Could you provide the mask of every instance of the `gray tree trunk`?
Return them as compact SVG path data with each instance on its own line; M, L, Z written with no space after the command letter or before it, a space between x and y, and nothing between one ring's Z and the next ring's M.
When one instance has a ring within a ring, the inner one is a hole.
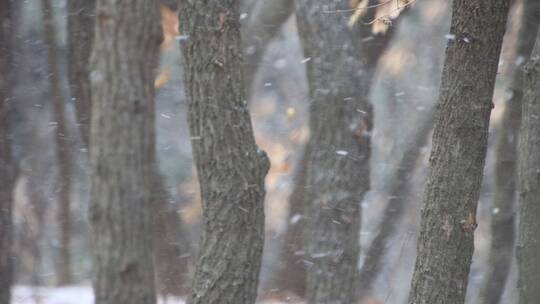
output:
M304 212L304 259L310 263L306 270L306 296L308 303L352 303L356 301L358 272L357 266L359 250L360 202L370 186L369 174L370 140L372 125L372 110L368 98L378 59L385 49L391 35L371 36L371 26L364 24L373 19L374 11L370 10L354 29L347 26L350 14L331 12L350 9L349 1L317 1L297 0L296 5L298 27L307 63L307 76L310 88L310 151L307 164L307 177ZM369 1L372 6L377 1Z
M68 24L67 30L68 36L69 60L69 77L72 99L75 103L77 118L81 132L81 136L86 146L88 146L91 102L91 97L89 73L89 63L94 33L95 11L96 0L70 0L67 2Z
M200 183L203 208L203 230L189 304L236 303L255 303L264 239L264 217L263 202L265 193L264 179L269 168L269 161L265 152L259 149L255 142L244 92L242 51L240 37L239 0L222 0L192 1L182 0L179 6L181 29L187 40L182 46L186 64L185 73L188 107L188 123L191 135L193 153Z
M289 212L286 232L282 252L280 256L278 267L274 277L272 287L278 289L280 292L285 291L292 291L296 296L305 297L306 287L306 269L301 252L302 252L304 218L304 205L306 189L307 168L307 164L310 153L309 145L306 145L301 160L295 173L294 181L294 185L289 198Z
M176 209L177 205L168 203L170 199L158 170L157 159L153 159L154 173L153 204L155 204L153 222L154 235L159 236L154 239L154 259L158 289L160 293L179 295L184 294L186 290L185 286L188 280L187 260L184 256L188 246L182 221ZM83 142L88 146L91 100L89 65L90 55L94 33L95 11L95 0L74 0L68 2L68 40L70 53L69 62L69 70L71 93L75 103L77 116ZM174 4L163 0L160 2L170 6Z
M407 205L408 196L411 190L409 180L421 155L421 150L427 143L429 134L433 127L432 113L427 113L427 117L421 124L417 132L411 142L407 144L395 175L390 182L388 188L388 198L387 206L384 208L381 220L376 233L371 244L366 250L364 262L360 271L359 292L360 298L367 297L372 290L373 286L382 270L384 265L384 259L389 240L394 234L405 212Z
M409 303L414 304L464 303L471 261L474 248L473 239L476 222L476 212L485 161L490 113L493 106L492 99L502 40L504 34L509 4L508 0L483 1L479 0L455 0L453 4L452 19L441 84L432 150L430 158L430 172L426 186L415 270L413 275L409 297Z
M94 285L96 304L144 304L155 303L154 272L152 260L152 215L154 207L152 203L153 179L156 173L153 163L155 156L154 117L154 80L162 34L157 2L150 0L137 1L97 0L96 23L91 65L92 106L90 140L90 161L92 173L91 179L92 183L90 215L93 231L94 266L95 270Z
M517 145L521 121L524 78L523 64L528 60L534 45L540 22L540 2L533 0L525 0L523 4L523 13L521 27L518 34L515 59L514 60L515 65L508 93L509 97L506 102L498 133L498 139L496 149L495 194L491 216L491 241L488 262L488 270L485 276L486 280L480 295L481 303L490 304L498 304L504 291L512 260L515 234L514 203L516 197L517 163Z
M189 249L189 241L187 237L185 228L178 212L178 204L172 203L170 195L165 185L164 177L157 171L157 164L155 161L156 167L156 173L154 177L153 204L153 231L154 253L154 262L156 275L157 289L160 294L164 296L171 295L182 296L187 294L189 290L189 269L188 265Z
M59 70L56 34L54 15L53 9L50 0L42 0L45 40L48 50L48 70L50 74L49 80L53 104L53 116L56 123L55 137L58 172L58 207L57 220L59 227L59 242L58 255L56 261L57 285L64 285L72 283L71 260L70 250L71 232L71 222L70 205L71 183L70 181L72 164L70 152L70 146L65 115L65 98L62 91L60 74Z
M10 304L10 291L13 277L12 274L13 267L12 246L12 223L13 191L15 180L15 169L14 162L12 157L10 131L8 123L11 98L10 89L13 85L11 75L11 44L13 28L12 27L12 2L9 0L0 0L0 304Z
M247 21L242 24L242 36L244 60L245 72L244 78L245 82L246 95L250 101L252 93L252 84L255 79L256 73L260 66L262 58L267 47L273 39L279 32L283 25L289 18L294 10L294 0L274 0L270 1L257 1L256 0L247 17Z
M520 203L519 216L519 228L517 250L518 265L519 271L518 277L519 303L524 304L537 303L540 298L540 243L538 238L540 233L540 118L540 36L537 36L535 45L529 62L526 67L525 95L524 97L522 125L519 140L519 199Z

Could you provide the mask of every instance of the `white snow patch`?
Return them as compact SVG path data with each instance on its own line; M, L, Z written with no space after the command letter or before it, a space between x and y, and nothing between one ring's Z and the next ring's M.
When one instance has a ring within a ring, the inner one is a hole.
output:
M520 66L524 63L525 63L526 60L524 56L518 56L515 60L515 64L516 66Z
M53 288L55 287L45 287L23 286L18 286L12 287L12 295L11 304L94 304L94 297L92 287L87 285L70 286ZM174 297L167 297L166 302L168 304L185 304L185 300ZM163 297L158 296L158 303L163 303Z
M303 216L300 214L296 214L292 216L290 220L291 225L292 224L296 224L299 220L300 221Z
M445 38L449 40L454 40L456 39L456 35L454 34L447 34L446 33Z

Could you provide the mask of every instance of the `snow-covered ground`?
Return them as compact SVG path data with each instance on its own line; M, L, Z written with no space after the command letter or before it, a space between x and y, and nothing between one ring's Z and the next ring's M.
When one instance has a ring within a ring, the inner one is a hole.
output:
M21 285L13 287L11 304L94 304L94 298L92 288L91 286L85 285L62 287L44 287L22 286ZM178 298L170 297L165 301L160 297L158 303L161 304L185 304L185 300ZM292 304L300 303L302 302L292 300L284 302L268 299L257 303L262 304L278 304L287 303Z
M94 304L94 298L91 286L73 286L56 288L44 287L21 286L17 286L12 289L12 299L11 304ZM174 298L168 298L165 304L186 304L182 299ZM162 299L160 299L159 303L163 303Z

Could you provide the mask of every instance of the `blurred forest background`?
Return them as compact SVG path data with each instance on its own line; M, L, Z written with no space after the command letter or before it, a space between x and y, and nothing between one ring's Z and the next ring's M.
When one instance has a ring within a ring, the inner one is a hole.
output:
M76 17L70 0L11 0L12 81L9 116L13 157L19 168L15 185L13 211L14 285L11 303L90 303L92 271L89 214L90 181L88 139L77 113L78 101L73 92L73 46L90 51L91 45L70 45L79 24L69 20ZM450 0L418 1L408 8L396 10L393 3L376 7L363 41L384 39L367 59L373 66L367 97L374 110L370 164L371 186L361 203L362 216L359 265L363 303L406 303L414 265L421 203L427 170L431 136L446 44L449 39ZM301 203L305 186L305 149L310 133L308 125L310 100L306 66L312 58L304 56L292 0L245 0L241 7L240 21L242 33L248 103L257 143L267 153L272 165L265 181L265 241L259 288L259 301L299 303L305 294L304 273L310 262L302 258L301 240L303 220ZM199 187L192 157L183 77L185 64L179 45L185 38L179 33L176 1L161 1L160 10L165 38L159 50L160 62L155 83L155 126L161 194L159 212L153 212L155 260L158 293L163 297L185 298L193 273L202 226ZM500 290L500 303L516 303L516 267L512 257L514 230L507 227L501 247L489 249L495 230L489 225L499 217L513 217L515 209L511 203L498 204L497 200L498 140L509 126L503 124L511 89L512 76L524 60L517 49L524 18L523 0L516 0L512 6L498 70L485 171L477 218L479 225L475 235L475 249L466 303L499 303L479 301L493 277L489 255L495 250L503 253L502 263L508 263L509 270L495 286ZM352 14L348 22L361 22L365 16ZM529 34L534 40L536 27L532 26ZM349 151L335 150L336 155L346 155ZM352 13L359 2L351 1Z

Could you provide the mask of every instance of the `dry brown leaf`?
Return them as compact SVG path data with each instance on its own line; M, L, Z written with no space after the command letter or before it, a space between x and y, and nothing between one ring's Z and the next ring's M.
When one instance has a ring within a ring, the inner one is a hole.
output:
M415 65L417 60L416 55L410 51L410 49L403 47L397 47L391 49L382 56L381 61L381 71L394 75L399 74L403 69L406 64Z
M288 121L292 121L292 120L294 117L296 113L296 112L295 108L291 107L288 107L286 113L287 113L287 117Z
M157 89L163 87L169 79L170 77L170 73L166 70L162 70L164 71L159 72L154 82L154 87Z
M372 24L372 34L385 34L388 30L388 29L392 24L392 20L397 18L401 13L404 10L416 0L379 0L380 4L376 9L374 21L373 19Z

